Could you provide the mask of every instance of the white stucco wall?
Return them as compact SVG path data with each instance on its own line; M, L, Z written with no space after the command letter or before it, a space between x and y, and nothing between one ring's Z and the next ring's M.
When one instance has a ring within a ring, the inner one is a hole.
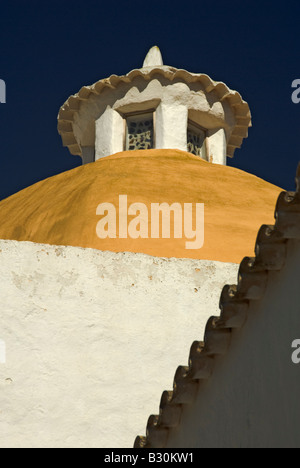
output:
M187 362L190 342L201 338L208 315L217 314L220 292L223 284L236 282L237 265L195 260L160 259L141 254L104 252L71 247L60 247L13 241L0 241L0 275L1 279L0 302L1 318L0 339L6 348L6 364L0 363L0 447L132 447L136 435L144 432L147 419L150 413L156 410L163 390L172 387L175 367L179 364Z
M224 357L218 359L212 378L201 384L195 403L184 408L182 419L179 428L170 432L168 447L229 448L300 448L300 433L299 429L300 413L299 391L300 387L300 366L292 363L292 342L300 337L300 317L299 313L300 295L299 281L300 249L299 242L290 241L288 247L288 256L285 268L280 272L270 272L266 293L261 301L251 301L248 319L243 329L234 331L230 348Z

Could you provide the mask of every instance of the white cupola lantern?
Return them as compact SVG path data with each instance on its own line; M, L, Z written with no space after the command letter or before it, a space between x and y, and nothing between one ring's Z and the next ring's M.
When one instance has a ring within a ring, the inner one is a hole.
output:
M84 164L92 162L109 155L124 151L144 150L153 148L162 149L177 149L189 152L209 162L226 165L226 157L233 157L235 149L240 147L244 138L248 137L248 128L251 124L251 116L248 104L243 100L238 92L230 90L224 83L214 81L205 74L196 74L164 65L159 48L155 46L149 50L141 69L136 69L123 76L113 75L90 86L85 86L75 95L71 96L61 108L58 117L58 130L62 138L63 145L68 147L72 154L81 156Z

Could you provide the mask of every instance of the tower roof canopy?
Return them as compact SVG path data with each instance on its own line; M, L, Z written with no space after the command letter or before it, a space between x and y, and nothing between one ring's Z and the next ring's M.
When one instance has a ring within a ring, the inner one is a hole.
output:
M171 113L181 112L180 106L185 107L187 114L201 126L212 132L220 128L224 130L226 139L225 156L233 157L235 149L240 147L244 138L248 137L248 129L251 125L251 115L248 105L237 91L232 90L222 82L212 80L208 75L201 73L193 73L163 64L162 56L158 47L154 46L149 51L144 61L142 68L133 70L122 76L112 75L108 78L102 79L89 86L84 86L75 94L69 97L60 109L58 116L58 131L62 137L63 145L68 147L71 154L83 156L83 148L95 147L95 124L109 108L124 117L127 112L136 110L141 111L146 104L150 108L157 108L159 104L173 106ZM185 149L175 146L155 146L159 148L172 148ZM116 152L121 151L125 148L117 148Z

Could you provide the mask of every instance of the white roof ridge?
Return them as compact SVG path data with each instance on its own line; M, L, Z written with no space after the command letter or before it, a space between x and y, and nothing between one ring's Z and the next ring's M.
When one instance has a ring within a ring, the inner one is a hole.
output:
M233 329L241 329L245 324L249 307L251 301L259 301L264 297L270 272L282 270L286 262L287 254L287 243L291 240L300 240L300 163L299 163L296 176L297 187L296 192L281 192L278 198L275 210L275 217L276 221L274 226L263 225L258 232L255 249L256 256L252 258L245 257L241 263L238 274L238 285L224 285L220 299L220 308L221 312L219 317L210 317L207 323L204 335L204 341L195 341L191 346L188 366L179 366L175 374L173 391L163 391L160 403L160 415L150 415L147 424L147 436L138 436L135 441L134 448L165 448L170 430L179 427L180 423L183 405L192 404L195 400L196 392L202 390L198 383L209 378L213 375L215 359L219 356L226 354L229 348Z

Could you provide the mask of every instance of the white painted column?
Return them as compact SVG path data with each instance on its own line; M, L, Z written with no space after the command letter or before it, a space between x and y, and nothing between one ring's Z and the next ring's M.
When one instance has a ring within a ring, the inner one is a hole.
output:
M227 145L225 132L223 128L213 129L207 132L207 157L208 161L217 164L226 165L227 163L226 151Z
M113 109L107 108L103 114L99 118L95 123L96 128L95 129L96 133L95 142L95 160L99 159L112 154L123 151L123 143L124 123L123 119L119 113Z
M175 103L162 103L157 107L156 114L156 122L155 126L156 138L156 143L155 147L161 149L179 149L187 152L187 132L188 110L186 106Z

